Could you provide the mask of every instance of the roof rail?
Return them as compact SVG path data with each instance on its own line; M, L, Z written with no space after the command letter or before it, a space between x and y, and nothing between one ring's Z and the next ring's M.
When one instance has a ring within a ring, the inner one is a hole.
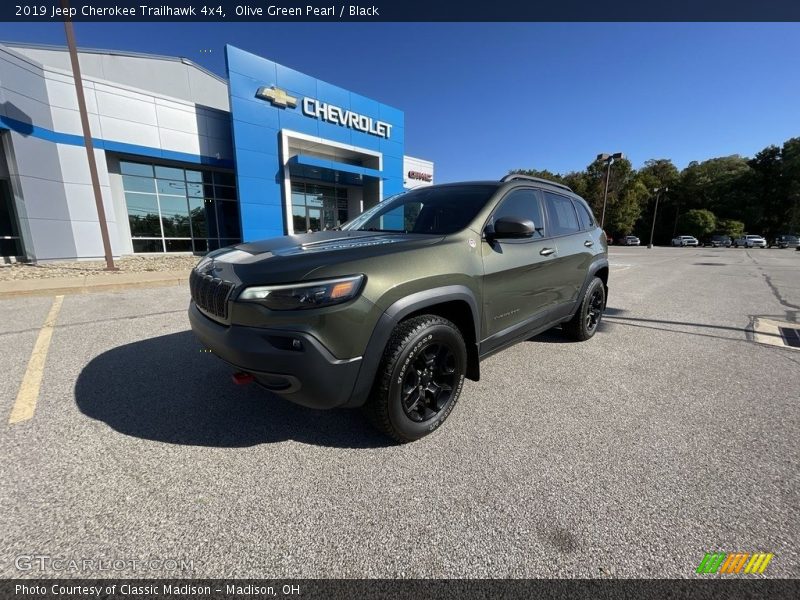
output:
M572 192L572 189L567 185L546 179L522 174L510 173L501 179L502 183L515 180L525 180L552 185L566 190Z

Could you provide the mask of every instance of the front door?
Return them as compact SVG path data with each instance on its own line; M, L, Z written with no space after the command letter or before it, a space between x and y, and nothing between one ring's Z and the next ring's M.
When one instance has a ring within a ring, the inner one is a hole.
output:
M495 240L491 244L484 239L482 245L482 254L484 266L484 316L481 352L487 352L517 337L547 321L549 311L557 301L559 285L554 243L546 229L541 197L539 191L532 189L515 189L502 200L490 219L490 223L503 216L510 216L530 219L536 227L536 232L532 238Z

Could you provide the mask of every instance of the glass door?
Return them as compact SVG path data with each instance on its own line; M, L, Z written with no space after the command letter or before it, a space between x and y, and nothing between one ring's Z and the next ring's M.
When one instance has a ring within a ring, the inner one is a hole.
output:
M307 209L308 221L308 230L315 232L321 230L321 224L322 210L319 208L314 208L310 207Z
M22 256L22 252L21 243L15 209L13 203L13 197L9 181L4 179L0 179L0 256L7 257L17 257Z

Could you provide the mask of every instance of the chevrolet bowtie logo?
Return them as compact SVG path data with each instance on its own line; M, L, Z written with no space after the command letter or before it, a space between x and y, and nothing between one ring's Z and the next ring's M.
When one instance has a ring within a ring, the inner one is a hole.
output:
M284 108L289 107L294 109L297 105L297 98L289 95L286 91L275 86L269 87L260 87L255 94L257 98L263 99L269 101L274 106Z

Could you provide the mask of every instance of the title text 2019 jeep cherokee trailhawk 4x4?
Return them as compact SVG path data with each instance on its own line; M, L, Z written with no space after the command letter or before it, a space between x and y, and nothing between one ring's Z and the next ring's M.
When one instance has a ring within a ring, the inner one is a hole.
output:
M214 353L273 392L300 404L317 408L364 406L376 427L399 441L415 441L437 428L451 412L459 396L464 378L478 380L481 359L558 324L573 339L586 340L594 336L606 305L608 276L607 241L585 201L558 183L511 174L499 181L448 184L419 188L381 202L338 230L288 236L238 245L207 254L191 273L190 321L196 336Z

